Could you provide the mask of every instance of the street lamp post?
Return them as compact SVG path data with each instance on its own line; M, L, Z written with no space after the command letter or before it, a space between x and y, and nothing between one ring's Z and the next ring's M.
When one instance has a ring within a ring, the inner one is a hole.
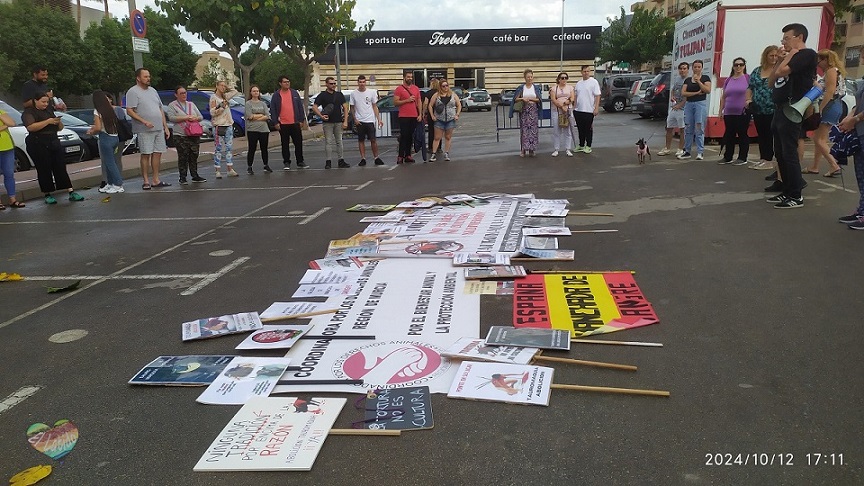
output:
M565 0L562 0L561 28L561 36L560 57L560 61L559 72L563 71L563 62L564 40L564 22Z

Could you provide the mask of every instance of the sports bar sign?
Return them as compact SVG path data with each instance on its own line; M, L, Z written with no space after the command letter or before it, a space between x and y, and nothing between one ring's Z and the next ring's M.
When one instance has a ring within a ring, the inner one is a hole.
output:
M351 63L381 63L431 61L450 61L454 62L493 61L559 60L563 43L564 59L594 59L599 51L600 26L586 27L565 27L562 34L562 28L497 29L439 30L417 31L373 31L349 41L347 46ZM332 46L325 54L316 59L320 62L331 62L334 58L334 49Z

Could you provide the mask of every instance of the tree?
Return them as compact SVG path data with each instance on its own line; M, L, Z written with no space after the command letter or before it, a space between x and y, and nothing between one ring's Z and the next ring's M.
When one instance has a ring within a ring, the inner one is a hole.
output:
M299 81L304 79L304 68L298 65L290 59L285 53L280 50L276 50L259 63L251 73L250 83L259 86L262 92L271 92L277 89L277 80L279 76L286 75L289 79ZM256 55L253 48L241 54L241 59L253 59ZM248 95L249 90L247 87L246 91Z
M350 17L357 0L292 0L291 5L293 11L290 24L286 22L280 25L275 34L281 50L304 70L302 86L305 94L304 106L308 105L309 92L309 84L311 80L312 64L316 55L321 55L340 38L350 39L362 35L370 30L374 24L374 20L357 29L356 22Z
M288 10L293 2L278 0L253 0L249 2L237 2L233 0L157 0L157 5L164 10L171 23L184 26L187 31L196 34L216 50L228 54L241 71L241 89L249 84L251 72L277 45L273 41L267 48L262 48L264 39L272 37L274 26L288 20ZM259 48L257 57L245 63L239 58L245 44L251 44Z
M104 18L100 24L92 24L85 33L84 43L91 55L88 63L90 79L94 80L94 87L117 95L134 84L134 68L132 47L129 38L129 26L114 18Z
M197 84L199 88L214 88L219 80L226 81L228 77L228 73L221 65L218 59L211 59L208 64L208 65L204 70L203 74L198 80Z
M713 3L718 0L693 0L686 3L693 11L697 11Z
M599 56L603 62L612 61L612 62L625 61L637 66L647 62L660 61L664 55L671 53L674 34L674 19L664 16L660 10L646 10L638 6L630 17L626 15L622 6L620 18L608 19L611 25L601 33Z
M91 90L89 71L89 55L79 34L77 23L73 17L55 9L35 5L29 0L14 0L10 3L0 3L0 51L11 64L1 67L4 71L15 65L17 69L12 72L10 81L0 87L13 93L20 92L20 85L31 78L31 68L35 65L45 66L49 71L51 85L61 97L70 94L84 94Z
M173 89L178 86L189 86L195 79L195 67L199 57L193 50L190 44L183 39L180 33L171 22L167 16L148 7L144 9L144 14L147 21L147 37L150 42L150 53L143 53L143 62L151 74L153 86L164 89ZM127 37L126 44L130 44L127 27ZM122 23L128 26L128 17ZM135 83L132 77L130 86Z
M9 86L13 78L14 73L18 71L17 62L10 59L1 52L0 53L0 66L4 66L4 69L0 70L0 89Z

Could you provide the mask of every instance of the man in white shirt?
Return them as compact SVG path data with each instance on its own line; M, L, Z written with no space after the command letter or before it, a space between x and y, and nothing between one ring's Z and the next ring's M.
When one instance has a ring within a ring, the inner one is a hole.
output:
M365 75L360 75L357 79L358 89L351 93L349 101L358 137L359 149L361 157L360 166L366 166L365 138L369 138L375 165L385 165L380 158L376 135L376 121L379 128L384 126L377 106L378 96L376 91L367 89Z
M601 91L599 84L593 76L595 70L593 66L589 65L583 65L581 69L582 79L575 84L576 99L574 117L578 131L579 143L576 152L592 153L591 145L593 140L593 123L594 117L598 115L599 111Z

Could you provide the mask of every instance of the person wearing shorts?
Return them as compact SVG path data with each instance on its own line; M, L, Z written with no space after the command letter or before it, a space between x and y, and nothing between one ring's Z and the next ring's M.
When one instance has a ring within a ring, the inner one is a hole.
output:
M136 85L128 90L126 96L126 106L128 115L132 118L132 130L137 136L137 142L140 152L140 163L143 180L142 189L148 190L152 187L167 187L171 184L160 180L159 176L162 152L167 151L166 139L170 135L165 117L162 102L156 90L150 86L151 78L149 71L144 68L138 68L136 72Z
M428 104L428 109L430 117L434 124L434 128L435 132L433 144L432 153L429 160L434 163L437 159L437 153L440 147L442 136L445 140L444 153L444 160L449 162L450 158L449 153L451 148L452 136L454 130L461 111L461 102L457 94L449 89L449 83L446 79L442 79L439 83L438 91L433 95Z
M359 150L361 158L358 166L366 166L365 139L369 139L375 165L384 165L384 161L380 159L376 135L376 121L379 128L384 126L377 106L378 96L376 91L367 89L365 75L360 75L357 79L358 89L352 92L349 97L350 108L354 119L355 127L358 138Z
M679 145L677 150L674 155L677 156L683 154L684 150L684 138L682 130L685 126L684 107L686 100L681 93L684 81L689 73L689 63L685 62L681 62L678 66L678 70L677 77L673 77L672 86L670 93L669 111L667 115L665 144L664 148L659 151L658 155L663 156L671 153L671 147L674 134L677 132L679 136Z

